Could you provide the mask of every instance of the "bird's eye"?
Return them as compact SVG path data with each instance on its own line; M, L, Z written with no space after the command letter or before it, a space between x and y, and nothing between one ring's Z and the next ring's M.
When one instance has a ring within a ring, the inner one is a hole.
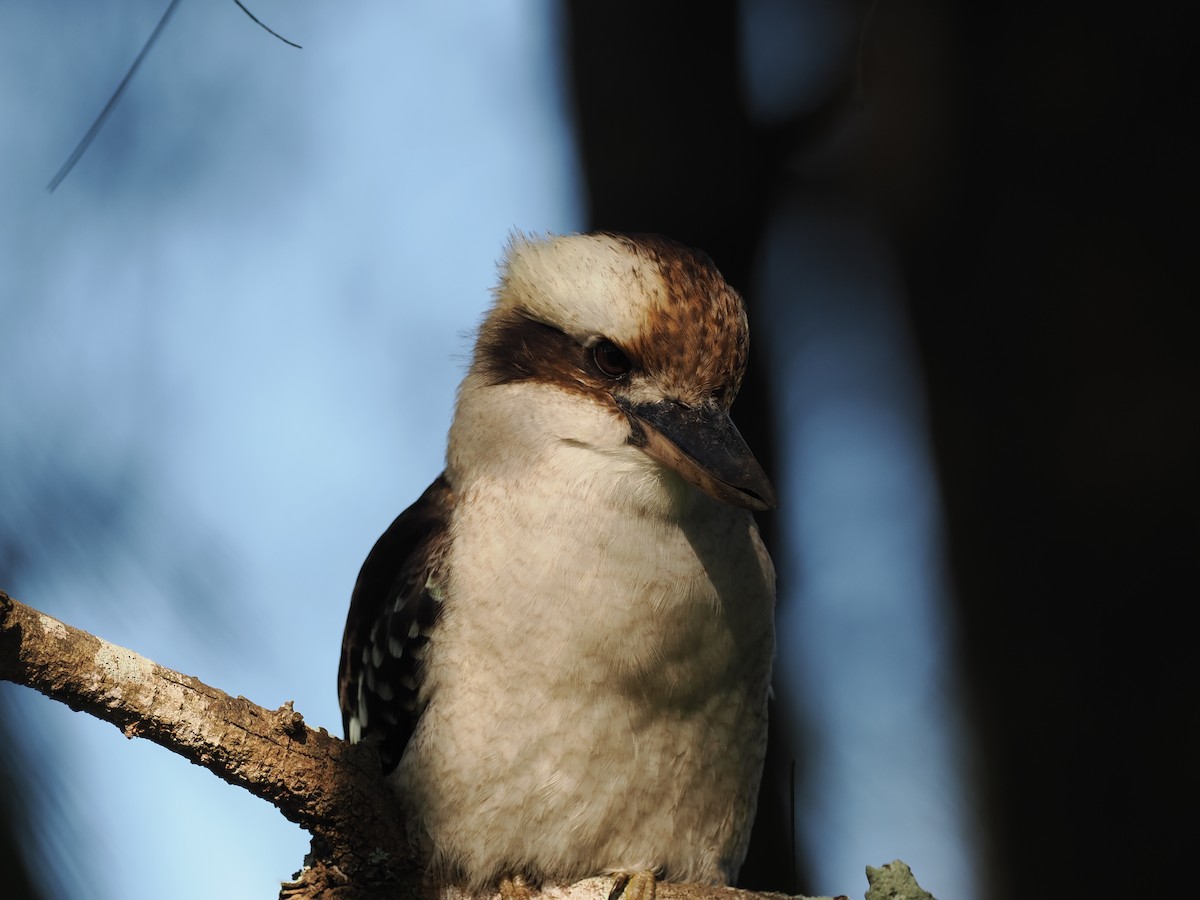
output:
M628 357L612 342L606 339L602 339L592 347L592 357L597 367L606 375L612 378L618 378L628 373L632 369L632 364Z

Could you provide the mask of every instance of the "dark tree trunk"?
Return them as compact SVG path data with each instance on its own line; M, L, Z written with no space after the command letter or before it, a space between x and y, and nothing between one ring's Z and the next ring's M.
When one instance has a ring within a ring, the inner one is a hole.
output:
M1186 141L1197 98L1192 32L1175 9L1053 3L1032 11L924 0L911 4L876 3L858 67L870 123L858 157L839 166L831 189L877 210L890 229L908 272L909 310L926 382L951 548L961 646L977 746L987 870L979 882L991 897L1012 896L1018 886L1049 896L1071 896L1083 889L1103 895L1166 893L1182 860L1186 806L1196 798L1196 719L1179 692L1195 680L1183 610L1195 603L1200 555L1196 486L1200 459L1200 295L1196 283L1196 149ZM566 3L578 132L594 227L662 232L708 251L734 285L745 290L766 214L788 184L782 163L839 101L772 136L751 128L740 101L736 6L622 3ZM752 886L789 889L787 785L768 779L744 880ZM756 450L771 447L770 393L762 368L755 368L734 414ZM1084 860L1101 864L1095 876L1080 872Z
M1184 851L1184 809L1196 797L1196 720L1181 708L1179 691L1195 678L1182 609L1195 603L1200 552L1195 490L1200 463L1195 226L1195 150L1182 137L1196 100L1192 32L1161 9L1054 3L1026 17L1003 7L961 4L956 23L952 155L937 213L909 246L911 308L926 371L960 603L965 662L974 694L992 832L993 872L1008 872L1044 896L1077 896L1086 880L1098 896L1169 894ZM1082 861L1101 864L1092 877L1075 868Z

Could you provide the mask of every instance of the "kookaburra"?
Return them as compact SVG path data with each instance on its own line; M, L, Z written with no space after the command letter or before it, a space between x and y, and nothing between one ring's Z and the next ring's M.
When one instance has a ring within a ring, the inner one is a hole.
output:
M349 741L376 741L385 771L408 817L411 837L436 874L476 891L510 878L558 882L606 874L732 884L747 850L765 751L768 689L773 655L774 571L750 511L774 506L772 486L727 414L745 372L749 335L742 301L705 255L658 237L598 233L536 240L514 237L457 402L444 472L382 535L365 561L352 596L339 665L340 704Z

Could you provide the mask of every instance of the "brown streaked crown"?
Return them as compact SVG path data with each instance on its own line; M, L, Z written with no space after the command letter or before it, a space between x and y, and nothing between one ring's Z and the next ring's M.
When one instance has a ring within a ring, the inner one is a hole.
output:
M727 409L739 389L746 368L749 343L748 327L742 297L730 287L707 254L656 235L609 235L656 268L661 278L664 291L661 301L647 311L643 332L630 346L621 347L649 373L653 374L664 394L687 403L698 402L701 397L714 395Z
M741 384L748 352L748 329L741 297L727 284L707 255L659 236L601 233L529 242L514 241L504 268L497 303L479 332L474 367L492 384L538 379L581 393L644 392L693 405L711 397L728 409ZM628 356L634 367L627 379L614 379L599 371L590 349L599 338L611 339Z

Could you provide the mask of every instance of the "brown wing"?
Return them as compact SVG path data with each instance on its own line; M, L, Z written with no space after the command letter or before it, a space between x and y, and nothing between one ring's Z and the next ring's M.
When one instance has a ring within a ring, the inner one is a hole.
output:
M398 516L374 546L363 565L355 585L346 624L339 667L339 694L345 737L353 743L367 739L377 742L385 775L397 766L423 709L420 700L425 654L442 606L443 567L453 495L444 475L438 477L415 503Z

